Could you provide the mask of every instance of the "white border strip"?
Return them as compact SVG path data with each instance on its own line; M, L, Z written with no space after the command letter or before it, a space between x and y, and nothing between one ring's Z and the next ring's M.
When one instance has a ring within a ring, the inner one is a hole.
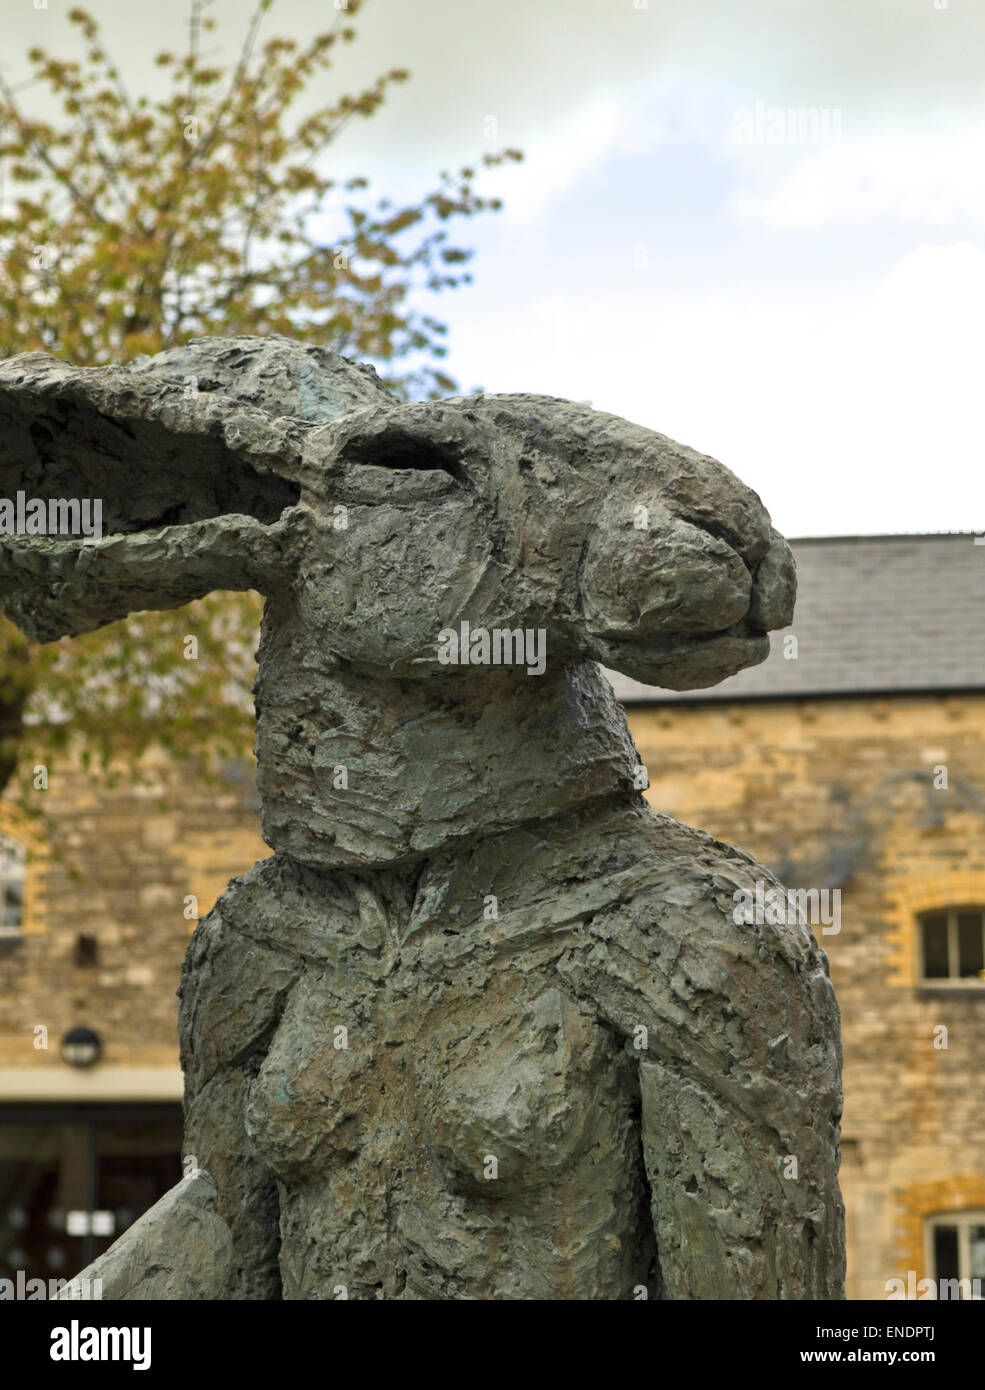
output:
M180 1101L183 1094L183 1076L179 1067L111 1067L98 1064L90 1070L76 1069L67 1066L43 1067L0 1068L0 1104L14 1102L20 1103L66 1101Z

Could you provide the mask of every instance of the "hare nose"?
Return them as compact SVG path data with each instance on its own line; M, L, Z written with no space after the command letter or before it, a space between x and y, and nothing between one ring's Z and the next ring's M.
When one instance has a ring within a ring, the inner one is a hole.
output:
M797 586L796 568L793 555L787 542L774 529L769 549L757 569L749 611L749 621L764 632L788 627L793 620Z
M726 542L667 513L655 528L642 530L624 525L616 535L595 535L590 543L582 575L582 594L586 619L591 633L638 640L657 635L711 633L727 629L747 615L752 595L752 576L741 558Z

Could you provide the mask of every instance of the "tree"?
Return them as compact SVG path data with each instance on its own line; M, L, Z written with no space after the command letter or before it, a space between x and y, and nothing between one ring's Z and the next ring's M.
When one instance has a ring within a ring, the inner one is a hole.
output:
M78 8L68 15L85 44L85 62L57 60L38 47L27 54L34 76L60 104L65 119L56 124L27 115L17 92L0 76L0 356L40 348L82 366L121 362L211 333L282 333L323 344L376 365L389 385L407 397L449 394L456 384L442 368L446 327L420 306L422 297L467 283L470 252L449 242L446 223L500 208L500 201L475 192L476 168L441 175L437 187L410 205L370 198L368 179L333 180L324 170L326 154L352 120L371 117L408 72L393 68L356 96L342 96L304 115L295 114L298 100L356 34L352 22L365 0L347 0L331 29L304 45L284 37L260 42L260 26L274 0L259 0L237 62L230 68L210 65L202 51L202 37L215 27L206 0L192 0L184 55L162 52L155 61L172 76L169 97L131 96L92 16ZM0 790L31 748L30 764L75 738L85 760L107 761L122 746L133 756L154 740L181 757L244 753L252 738L250 690L259 597L223 593L172 613L142 616L79 639L42 648L26 641L0 618ZM331 201L339 233L326 245L308 229ZM486 170L522 156L507 149L481 157ZM197 658L189 661L187 637L197 638Z

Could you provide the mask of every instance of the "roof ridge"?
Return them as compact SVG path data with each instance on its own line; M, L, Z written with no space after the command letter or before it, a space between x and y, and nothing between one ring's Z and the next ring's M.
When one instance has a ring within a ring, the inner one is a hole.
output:
M981 529L879 533L843 533L828 535L787 537L788 544L812 544L836 541L855 541L859 542L951 538L965 538L985 534L985 520Z

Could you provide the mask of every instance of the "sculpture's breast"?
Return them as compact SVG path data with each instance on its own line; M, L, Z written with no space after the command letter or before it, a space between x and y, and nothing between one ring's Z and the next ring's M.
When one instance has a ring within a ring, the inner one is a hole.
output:
M379 1050L370 1030L361 1024L352 998L332 988L324 972L308 971L291 992L281 1021L251 1092L247 1112L247 1127L255 1150L269 1168L283 1180L315 1181L358 1154L370 1139L379 1107L377 1084Z
M488 1195L539 1188L557 1179L595 1145L600 1093L610 1089L611 1075L620 1065L610 1038L570 1000L553 987L542 988L539 982L506 975L495 981L482 1000L482 1008L460 1008L447 1019L437 1020L421 1053L419 1109L428 1124L431 1154L451 1185L486 1191Z

